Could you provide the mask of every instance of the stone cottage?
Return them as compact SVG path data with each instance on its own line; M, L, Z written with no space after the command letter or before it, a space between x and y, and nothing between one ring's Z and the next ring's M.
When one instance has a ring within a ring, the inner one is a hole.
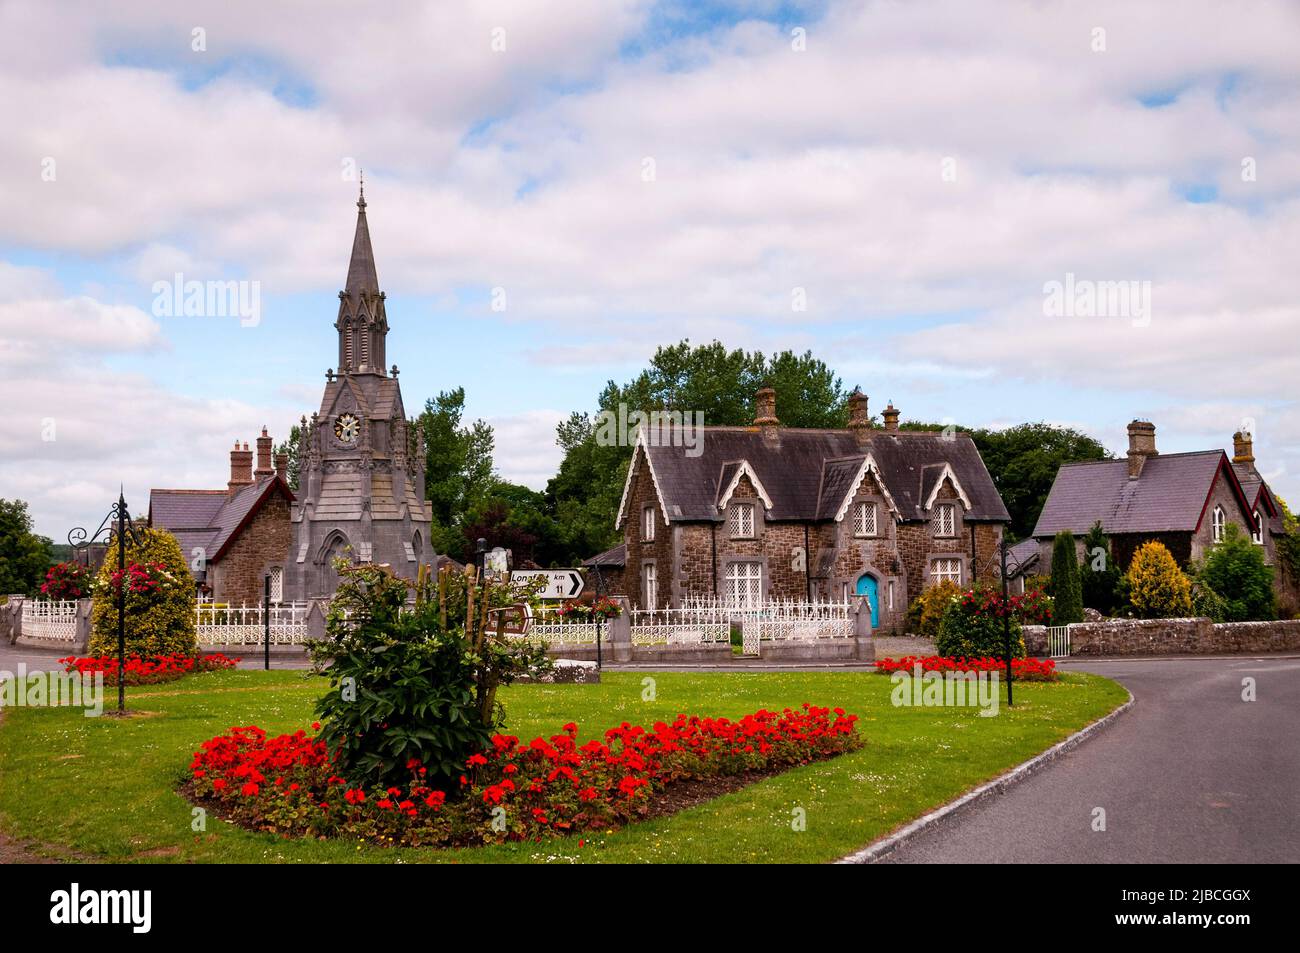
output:
M868 597L874 626L883 631L903 631L908 604L925 587L946 579L965 585L992 573L1008 513L972 440L965 434L899 430L899 410L891 405L883 411L883 428L870 423L867 396L856 390L849 399L850 421L846 429L799 429L783 427L778 419L775 392L767 387L756 394L756 417L749 427L703 427L699 441L681 441L672 425L640 428L618 515L625 543L597 557L607 578L615 579L636 608L676 607L695 597L720 599L739 609L770 600L844 600L853 594Z
M1054 536L1063 529L1074 533L1081 549L1083 536L1098 520L1110 539L1113 557L1120 568L1125 570L1138 546L1153 539L1165 544L1181 567L1202 558L1223 536L1229 523L1237 525L1263 549L1266 562L1275 567L1275 579L1281 601L1294 600L1294 582L1286 576L1276 558L1276 537L1283 533L1281 507L1255 466L1252 435L1241 431L1233 435L1233 458L1220 449L1169 454L1157 452L1154 424L1136 419L1128 425L1129 449L1125 459L1066 464L1060 468L1032 535L1039 547L1041 572L1050 572Z
M290 544L290 508L295 498L286 480L287 456L281 453L272 463L272 440L265 427L256 442L257 467L247 443L236 443L230 454L230 479L226 489L151 489L148 525L171 532L178 540L198 588L215 601L236 605L262 603L265 576L272 576L272 602L284 601L284 583Z

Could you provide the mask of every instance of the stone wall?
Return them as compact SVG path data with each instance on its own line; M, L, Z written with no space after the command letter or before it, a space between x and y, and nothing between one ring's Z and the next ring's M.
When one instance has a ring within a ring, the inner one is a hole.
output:
M214 601L235 604L260 605L264 596L264 577L275 565L286 569L290 556L291 532L288 500L277 492L265 501L257 514L219 561L212 566L214 578Z
M1120 619L1071 626L1071 653L1072 657L1250 654L1300 650L1300 620L1288 620L1215 624L1207 618L1146 620ZM1039 626L1027 626L1024 631L1027 651L1031 654L1046 654L1045 628Z

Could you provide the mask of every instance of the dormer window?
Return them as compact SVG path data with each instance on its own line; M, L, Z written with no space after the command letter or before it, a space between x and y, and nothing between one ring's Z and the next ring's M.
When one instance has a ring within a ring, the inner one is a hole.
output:
M856 502L854 509L854 535L858 537L873 537L878 535L877 524L877 504L873 502Z
M1225 532L1226 515L1224 509L1220 506L1215 506L1212 515L1212 538L1214 543L1222 542Z
M656 523L655 516L655 510L653 505L646 505L642 511L642 538L643 542L653 542L655 538Z
M754 503L736 503L730 507L728 517L729 534L731 538L753 538L755 534L755 522Z
M941 503L936 505L932 513L931 524L932 535L936 537L954 537L956 533L955 503Z
M1252 535L1253 542L1262 546L1264 540L1263 518L1260 512L1257 508L1253 514L1255 526Z

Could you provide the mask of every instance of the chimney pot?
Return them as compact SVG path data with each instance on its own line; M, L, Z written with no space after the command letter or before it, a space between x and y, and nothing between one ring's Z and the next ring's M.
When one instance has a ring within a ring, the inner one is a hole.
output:
M776 414L776 394L774 389L768 386L764 386L755 393L755 418L752 424L761 428L764 439L769 442L779 442L779 434L780 422Z
M244 487L250 485L254 482L253 473L253 455L248 449L246 442L241 450L238 440L231 452L230 457L231 474L228 484L228 494L233 495Z
M1253 466L1255 462L1253 451L1253 434L1247 431L1239 431L1233 434L1234 453L1233 462Z
M897 432L899 429L899 419L900 411L893 406L892 399L882 413L882 417L884 422L886 432Z
M853 433L855 440L859 446L863 446L868 441L870 424L868 410L868 397L858 387L848 397L849 413L848 429Z
M287 452L282 452L275 455L274 462L276 475L282 480L287 481L288 477L287 472L289 457Z
M256 440L257 450L257 468L254 475L258 479L271 476L274 472L272 463L273 439L268 434L267 429L264 425L261 434Z
M1128 475L1130 479L1137 479L1141 474L1147 459L1158 455L1155 442L1155 426L1151 422L1134 419L1128 426L1129 447L1128 454Z

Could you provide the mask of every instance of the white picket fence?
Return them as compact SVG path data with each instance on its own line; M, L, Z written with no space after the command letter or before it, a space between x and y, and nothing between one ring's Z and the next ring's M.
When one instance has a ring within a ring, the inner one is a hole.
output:
M206 646L262 645L264 638L263 608L259 605L228 606L223 603L196 603L196 631L198 644ZM287 603L270 606L270 642L274 645L301 645L307 640L307 603Z
M1070 625L1063 626L1050 626L1046 629L1049 657L1054 659L1059 658L1069 658L1071 650Z
M77 600L26 600L22 607L21 629L23 637L32 639L73 643L76 639L77 621Z

